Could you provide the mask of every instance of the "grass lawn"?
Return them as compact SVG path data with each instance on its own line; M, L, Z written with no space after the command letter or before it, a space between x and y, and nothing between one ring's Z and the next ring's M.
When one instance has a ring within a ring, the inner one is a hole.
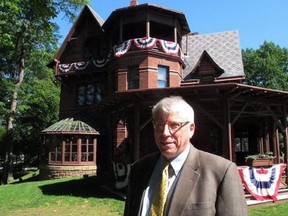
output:
M106 191L101 186L106 180L100 177L91 177L87 178L70 178L54 180L40 181L31 181L32 178L21 182L17 181L0 187L0 215L3 216L49 216L53 215L70 216L77 216L81 215L90 216L116 216L123 215L124 201L119 198L114 196ZM249 208L249 216L288 216L288 202L279 202L279 203L263 206Z
M0 215L3 216L49 216L53 215L70 216L68 215L74 216L83 215L90 216L116 216L123 215L124 201L116 197L104 190L100 187L104 180L98 177L91 177L87 178L70 178L54 180L42 181L16 182L8 185L0 186Z
M287 216L288 214L288 201L284 201L286 202L281 202L277 203L277 201L275 204L271 204L263 206L254 207L249 209L249 216Z

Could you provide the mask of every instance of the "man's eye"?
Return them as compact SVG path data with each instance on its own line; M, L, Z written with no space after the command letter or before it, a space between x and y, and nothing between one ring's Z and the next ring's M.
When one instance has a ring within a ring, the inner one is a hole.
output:
M156 124L156 128L160 129L164 128L164 125L166 124Z
M180 127L180 124L176 122L172 122L174 123L170 123L169 126L171 129L176 129Z

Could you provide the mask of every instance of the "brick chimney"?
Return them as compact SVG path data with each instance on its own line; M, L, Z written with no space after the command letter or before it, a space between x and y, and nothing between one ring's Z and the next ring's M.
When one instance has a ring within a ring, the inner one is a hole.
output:
M131 6L137 6L138 4L137 0L131 0L130 5Z

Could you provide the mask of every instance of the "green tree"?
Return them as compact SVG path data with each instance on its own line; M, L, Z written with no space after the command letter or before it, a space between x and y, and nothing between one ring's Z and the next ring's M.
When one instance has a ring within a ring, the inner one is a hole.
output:
M59 36L57 24L52 20L60 13L72 20L75 13L87 0L31 0L10 0L8 1L1 1L0 6L0 70L1 74L0 87L7 95L0 94L1 101L0 106L1 123L5 124L6 130L5 153L3 171L1 179L1 184L7 184L11 160L11 156L13 144L17 139L18 132L14 129L17 122L20 122L22 116L28 109L24 95L31 95L35 89L31 88L29 93L27 86L32 83L31 78L37 76L37 77L46 76L47 70L42 70L43 67L36 66L48 60L41 58L42 56L37 54L53 53L56 50L57 40ZM35 112L34 109L29 111ZM27 82L27 85L22 84ZM42 104L37 105L42 106Z
M25 154L25 161L28 161L38 155L40 142L39 137L39 132L56 121L58 120L59 109L60 93L59 83L54 79L53 71L46 66L45 63L52 59L52 55L44 52L40 50L36 50L32 55L34 56L31 67L33 64L32 71L28 67L25 72L26 75L18 98L21 98L21 102L18 105L17 111L15 115L13 134L14 141L13 146L13 153L17 155L21 154ZM41 62L36 58L41 56Z
M243 63L246 76L245 83L250 85L268 88L282 90L288 90L288 48L282 48L272 42L265 42L256 50L250 49L246 49L242 51Z

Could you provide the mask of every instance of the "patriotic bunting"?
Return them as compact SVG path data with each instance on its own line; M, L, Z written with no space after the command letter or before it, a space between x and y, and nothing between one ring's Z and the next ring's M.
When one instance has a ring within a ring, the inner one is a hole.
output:
M184 56L178 43L163 40L155 38L147 37L142 37L144 38L139 38L128 40L119 45L115 46L114 49L114 56L116 57L120 57L124 55L130 49L132 42L137 48L142 49L153 49L157 44L158 41L164 52L169 55L179 55L183 60ZM62 73L66 73L69 72L73 67L77 70L82 70L86 69L90 62L91 61L92 61L94 65L98 68L104 67L111 59L111 53L107 58L103 59L97 59L93 58L89 61L85 62L83 61L74 63L66 64L59 64L59 69Z
M131 44L131 40L128 40L123 43L117 46L115 46L115 57L120 57L126 53L130 48Z
M104 67L110 60L111 59L111 55L110 53L106 59L98 60L92 59L94 65L98 68Z
M78 70L82 70L86 69L87 65L88 67L89 61L87 62L82 61L82 62L73 63L73 64L77 71Z
M159 40L165 53L171 55L176 55L179 53L180 45L179 47L178 43L172 42L171 41Z
M137 38L133 40L134 43L136 47L144 49L146 48L151 49L155 47L157 40L156 38L146 37L144 38Z
M282 174L285 169L286 165L284 164L277 164L269 168L258 168L250 167L238 168L238 171L246 190L257 200L263 200L272 199L274 203L275 202L277 201L277 196L280 185L281 184Z
M59 68L61 72L66 72L70 71L71 67L72 69L73 64L61 64L60 63Z

